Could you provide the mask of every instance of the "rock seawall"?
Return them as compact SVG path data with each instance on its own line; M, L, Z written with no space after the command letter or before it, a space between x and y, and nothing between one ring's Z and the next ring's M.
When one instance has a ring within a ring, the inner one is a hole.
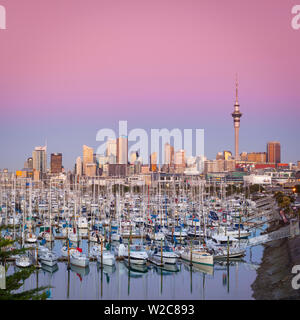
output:
M259 300L290 299L300 299L300 290L294 290L291 284L292 278L296 275L291 272L294 265L300 265L300 236L289 239L288 238L271 242L264 245L264 250L262 260L260 266L257 271L257 277L251 286L253 291L253 298Z

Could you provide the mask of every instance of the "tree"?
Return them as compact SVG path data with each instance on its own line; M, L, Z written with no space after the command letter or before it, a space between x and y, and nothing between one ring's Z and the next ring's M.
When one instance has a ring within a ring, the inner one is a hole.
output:
M291 201L290 197L286 196L285 196L281 199L283 200L279 203L279 207L282 208L287 214L290 210L291 205Z
M46 292L41 292L47 288L49 287L40 287L18 293L14 292L19 289L23 286L25 280L29 278L36 269L34 266L28 268L18 271L7 277L6 278L6 289L0 289L0 300L46 300L47 296ZM25 248L9 250L8 248L15 243L15 240L10 240L4 239L1 235L1 230L7 227L2 226L0 229L0 258L1 262L5 267L5 272L7 272L9 265L5 262L8 258L14 255L21 254L25 253L30 248Z

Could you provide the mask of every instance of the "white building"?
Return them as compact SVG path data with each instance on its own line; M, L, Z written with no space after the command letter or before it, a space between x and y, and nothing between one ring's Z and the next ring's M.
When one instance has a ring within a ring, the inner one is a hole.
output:
M248 175L243 177L245 183L250 184L271 184L271 177L267 175Z

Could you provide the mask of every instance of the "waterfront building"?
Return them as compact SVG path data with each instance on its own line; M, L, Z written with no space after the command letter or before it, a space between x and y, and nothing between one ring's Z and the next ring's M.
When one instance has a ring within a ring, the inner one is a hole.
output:
M271 184L271 176L267 175L251 175L253 174L246 176L243 177L245 183L248 184Z

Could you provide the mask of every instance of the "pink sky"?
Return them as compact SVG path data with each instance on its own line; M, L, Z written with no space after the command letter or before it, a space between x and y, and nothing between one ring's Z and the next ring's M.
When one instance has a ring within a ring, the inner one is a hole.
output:
M0 4L7 8L7 31L0 30L0 102L1 114L10 122L33 121L44 117L53 120L73 114L72 121L92 120L96 117L115 119L136 119L135 125L152 125L158 115L167 117L170 124L182 118L186 128L190 121L195 126L197 117L212 117L219 113L221 121L230 114L234 99L234 88L235 72L239 73L241 111L247 114L248 119L255 119L258 113L279 120L289 112L292 121L299 116L300 32L291 28L291 10L296 1L282 0L146 0L0 0ZM230 117L225 119L232 126Z

